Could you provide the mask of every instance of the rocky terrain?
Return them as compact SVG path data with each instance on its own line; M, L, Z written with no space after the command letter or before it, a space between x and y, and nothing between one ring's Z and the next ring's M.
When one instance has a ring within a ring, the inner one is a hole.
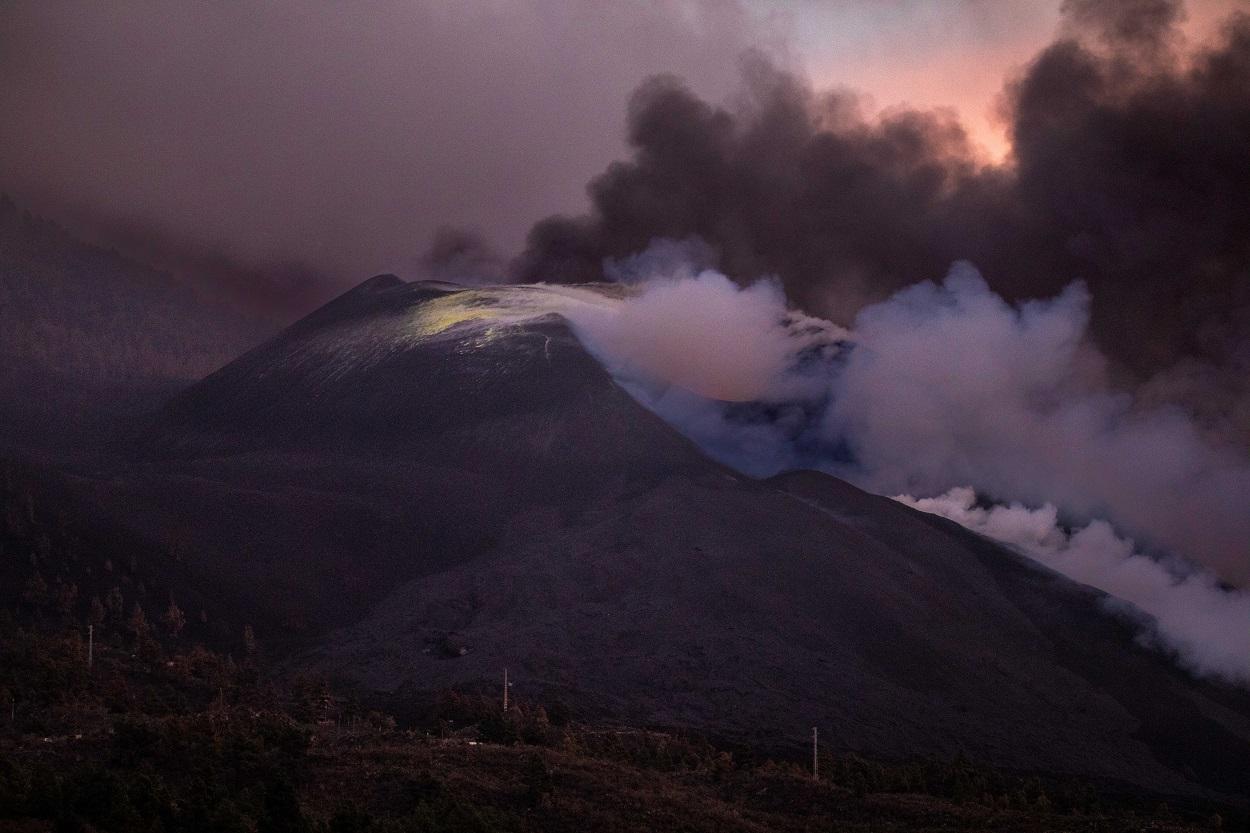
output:
M964 754L998 766L1076 774L1172 793L1250 794L1244 761L1250 754L1250 694L1185 674L1164 654L1136 643L1131 623L1105 612L1097 594L955 526L813 472L752 481L716 463L625 393L579 343L560 314L569 292L537 287L473 290L380 277L365 283L174 398L157 415L132 429L121 461L104 476L77 480L83 500L142 540L176 549L190 581L236 603L271 643L281 644L293 667L313 668L396 703L445 687L494 685L506 665L520 694L558 698L584 715L642 725L689 727L759 747L793 747L817 724L834 748L891 756ZM619 291L588 288L577 304Z

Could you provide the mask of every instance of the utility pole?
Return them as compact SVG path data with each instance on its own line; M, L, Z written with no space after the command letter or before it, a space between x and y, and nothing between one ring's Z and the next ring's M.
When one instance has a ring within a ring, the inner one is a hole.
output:
M90 670L93 666L93 652L94 630L94 624L88 624L88 649L87 664Z
M818 731L816 727L812 727L812 763L813 779L819 780L818 757Z
M503 672L503 711L506 712L509 707L509 690L510 684L508 680L508 671L507 667L504 667Z

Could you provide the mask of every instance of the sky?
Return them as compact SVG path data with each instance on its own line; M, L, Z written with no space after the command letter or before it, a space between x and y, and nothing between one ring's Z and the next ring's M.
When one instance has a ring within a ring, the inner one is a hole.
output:
M586 183L623 153L628 94L648 75L673 72L710 101L728 101L738 88L742 54L752 50L824 87L850 87L870 96L870 108L954 106L989 159L1000 158L1008 146L994 109L1005 79L1056 33L1059 0L797 0L625 0L619 3L377 0L347 7L334 3L201 5L146 2L99 4L13 0L0 9L0 188L37 210L145 248L154 259L205 250L255 265L301 263L339 286L380 271L415 272L440 227L472 229L503 256L517 252L532 222L551 213L575 213L587 206ZM1241 0L1191 2L1190 28L1200 31Z
M958 0L952 3L929 0L885 0L873 3L856 0L755 0L753 7L785 32L794 54L816 87L845 85L869 94L879 109L900 106L954 108L989 159L999 161L1010 151L1010 141L998 106L1005 80L1020 72L1025 64L1053 38L1060 27L1062 0ZM1240 0L1189 0L1184 30L1194 41L1208 38L1228 12L1246 4Z
M861 307L917 281L939 278L956 260L972 260L994 289L1013 301L1055 294L1075 279L1092 288L1092 332L1122 373L1156 401L1181 401L1250 442L1250 302L1245 298L1244 34L1219 27L1250 0L631 0L610 3L575 0L368 0L348 7L336 2L200 4L136 0L123 4L11 0L0 7L0 189L34 212L249 304L277 304L287 320L374 273L474 281L603 279L605 262L639 253L656 238L701 237L734 281L779 276L790 303L846 326Z
M711 96L727 96L737 79L737 55L749 48L777 51L771 35L734 3L628 1L619 3L374 0L348 6L335 2L204 4L144 2L89 4L17 0L0 5L0 186L21 202L82 225L130 225L171 238L156 248L186 249L190 242L257 263L301 260L347 284L384 270L412 274L436 230L444 224L474 228L503 250L516 249L535 218L584 205L586 181L623 150L625 103L632 87L653 72L675 72Z
M903 0L869 3L840 0L801 0L797 3L761 0L757 7L776 18L789 34L795 52L815 86L824 87L848 86L864 92L882 109L900 105L955 108L989 158L1002 159L1010 145L995 107L1005 80L1048 42L1058 28L1060 0L970 0L966 2L918 2Z

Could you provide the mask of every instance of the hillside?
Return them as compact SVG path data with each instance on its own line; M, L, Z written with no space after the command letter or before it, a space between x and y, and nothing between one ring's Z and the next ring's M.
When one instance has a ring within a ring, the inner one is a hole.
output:
M1245 768L1229 764L1250 756L1250 694L1191 676L1135 641L1133 625L1104 613L1095 593L945 522L812 472L753 482L715 463L617 387L562 322L560 292L540 286L473 290L380 277L366 283L183 393L133 435L129 463L77 483L83 501L157 548L177 545L188 579L234 601L266 640L294 653L291 667L316 669L402 706L440 688L489 684L508 666L520 695L559 699L587 718L696 729L757 748L793 748L817 724L835 749L896 757L963 754L988 764L1112 780L1159 792L1243 796L1250 794Z
M0 194L0 354L6 366L19 363L81 379L198 378L222 365L266 336L272 324L199 296L193 289L170 275L132 261L115 251L85 243L54 222L31 215Z
M163 554L147 552L115 533L98 540L51 508L74 509L53 484L34 482L30 471L8 465L0 494L0 550L4 555L0 607L0 830L331 831L637 830L782 831L824 828L916 831L953 829L1117 831L1142 825L1154 830L1245 829L1246 811L1217 801L1128 791L1103 782L987 767L967 759L917 756L901 761L847 754L826 742L820 748L820 780L813 780L805 750L776 751L715 742L697 733L589 723L572 718L566 702L514 694L505 713L495 690L443 689L409 700L393 715L365 691L330 685L324 678L274 667L278 652L195 587L185 584Z
M1245 811L1217 803L1111 791L1087 781L997 770L962 759L893 761L821 752L819 780L812 777L810 759L767 756L749 748L719 746L698 735L571 722L557 704L515 700L505 713L497 699L446 690L404 723L310 677L274 677L258 653L241 646L235 656L211 650L165 627L138 630L98 624L91 667L80 629L70 622L31 622L28 609L4 607L0 620L0 701L7 714L0 722L0 831L96 830L117 833L139 829L189 833L255 830L293 833L382 831L742 831L870 830L931 831L972 828L995 831L1243 830Z

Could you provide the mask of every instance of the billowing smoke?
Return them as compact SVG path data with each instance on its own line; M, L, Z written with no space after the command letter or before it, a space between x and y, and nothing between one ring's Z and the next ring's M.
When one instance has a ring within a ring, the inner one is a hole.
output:
M1250 15L1233 16L1213 42L1186 46L1180 35L1181 4L1172 0L1068 1L1061 36L1009 82L1002 104L1014 153L1003 166L982 165L952 113L899 110L872 117L851 92L817 92L801 80L758 61L748 69L743 93L730 105L716 106L671 77L656 77L638 89L629 108L630 159L610 166L588 186L594 210L584 217L553 217L536 225L516 269L525 280L578 281L604 278L604 264L645 248L653 238L700 238L716 253L718 270L740 283L775 274L792 304L846 325L859 308L965 258L981 267L995 292L1011 301L1056 295L1073 280L1083 281L1092 299L1090 328L1117 376L1151 386L1145 391L1156 403L1178 402L1198 416L1204 430L1250 442L1250 167L1245 154L1250 139Z
M1083 284L1073 284L1054 298L1011 304L993 292L974 267L960 262L941 283L923 282L861 310L851 331L794 313L772 281L739 287L717 272L668 270L617 305L566 311L584 341L640 399L725 461L756 476L799 467L821 467L880 493L933 495L967 483L995 501L1054 502L1076 518L1104 517L1150 545L1200 561L1229 581L1250 581L1250 462L1242 451L1211 441L1179 407L1149 407L1110 384L1105 360L1087 337L1090 297Z
M949 518L972 530L1017 549L1072 579L1110 593L1109 606L1122 610L1121 599L1148 616L1146 636L1175 653L1182 664L1198 674L1218 676L1242 684L1250 684L1250 592L1222 589L1211 574L1164 563L1136 552L1132 541L1118 536L1109 524L1099 520L1067 532L1060 524L1058 511L1051 503L1032 510L1018 503L988 507L978 506L973 489L957 488L937 497L918 499L903 494L895 499L920 510Z
M992 498L1038 504L1050 499L1080 517L1104 516L1153 545L1194 556L1233 581L1250 581L1250 464L1243 453L1208 442L1186 414L1174 407L1136 408L1132 396L1108 386L1100 357L1085 337L1090 295L1082 285L1072 285L1053 299L1012 306L993 293L974 269L958 264L942 284L922 283L861 311L855 325L856 346L836 380L833 404L825 415L824 431L847 439L855 462L844 468L875 491L931 494L968 483Z
M957 263L941 283L921 282L859 312L850 331L794 312L772 280L740 287L718 272L673 266L673 254L692 250L669 241L626 262L635 281L646 263L661 270L617 302L568 306L563 312L583 340L633 395L719 459L755 476L796 468L821 468L878 493L920 495L907 501L1016 546L1076 579L1101 588L1156 618L1159 638L1193 669L1245 681L1250 640L1250 596L1219 588L1216 577L1242 584L1250 580L1250 459L1237 449L1215 444L1180 408L1148 405L1111 385L1104 358L1088 338L1090 292L1078 282L1052 298L1012 304L993 292L971 264ZM963 504L973 492L949 490L970 486L989 500L1013 506L986 510ZM1192 565L1181 578L1148 554ZM1060 518L1079 527L1071 536L1058 527ZM1141 550L1112 530L1141 540Z
M781 289L773 282L764 280L741 289L718 272L679 270L650 280L642 292L616 305L575 307L566 313L592 349L618 378L662 394L674 386L709 401L745 402L791 398L811 389L810 382L790 373L802 350L833 338L842 331L827 322L812 320L788 310Z
M814 466L879 492L932 498L969 485L989 501L1056 508L1032 546L999 530L1001 537L1155 616L1158 637L1196 670L1246 680L1247 597L1220 589L1216 580L1250 583L1250 165L1250 16L1232 16L1216 41L1185 45L1178 25L1184 9L1174 0L1067 1L1060 37L1010 80L1002 101L1014 148L1004 165L984 165L951 113L898 110L872 117L849 92L822 93L761 61L748 67L743 93L731 105L712 105L673 77L656 77L636 90L629 112L631 159L612 165L589 185L594 210L584 217L552 217L536 225L514 268L522 279L572 282L638 277L654 255L630 258L659 239L700 241L686 290L672 286L672 269L611 317L573 319L584 339L639 399L720 459L754 475ZM663 325L707 340L696 350L714 383L691 380L689 366L679 369L654 331ZM796 307L851 327L851 334L797 323ZM1173 557L1203 565L1179 580L1157 558ZM729 358L743 343L753 346L739 378ZM961 261L941 283L916 283ZM766 385L760 375L784 360L787 368ZM982 517L970 508L959 517L976 529ZM1056 530L1060 519L1078 529L1070 536ZM986 518L1020 517L1019 507ZM659 298L677 309L654 313Z
M421 273L424 279L442 281L472 286L504 282L505 265L501 256L481 234L468 229L443 226L436 231L429 247L421 261Z

